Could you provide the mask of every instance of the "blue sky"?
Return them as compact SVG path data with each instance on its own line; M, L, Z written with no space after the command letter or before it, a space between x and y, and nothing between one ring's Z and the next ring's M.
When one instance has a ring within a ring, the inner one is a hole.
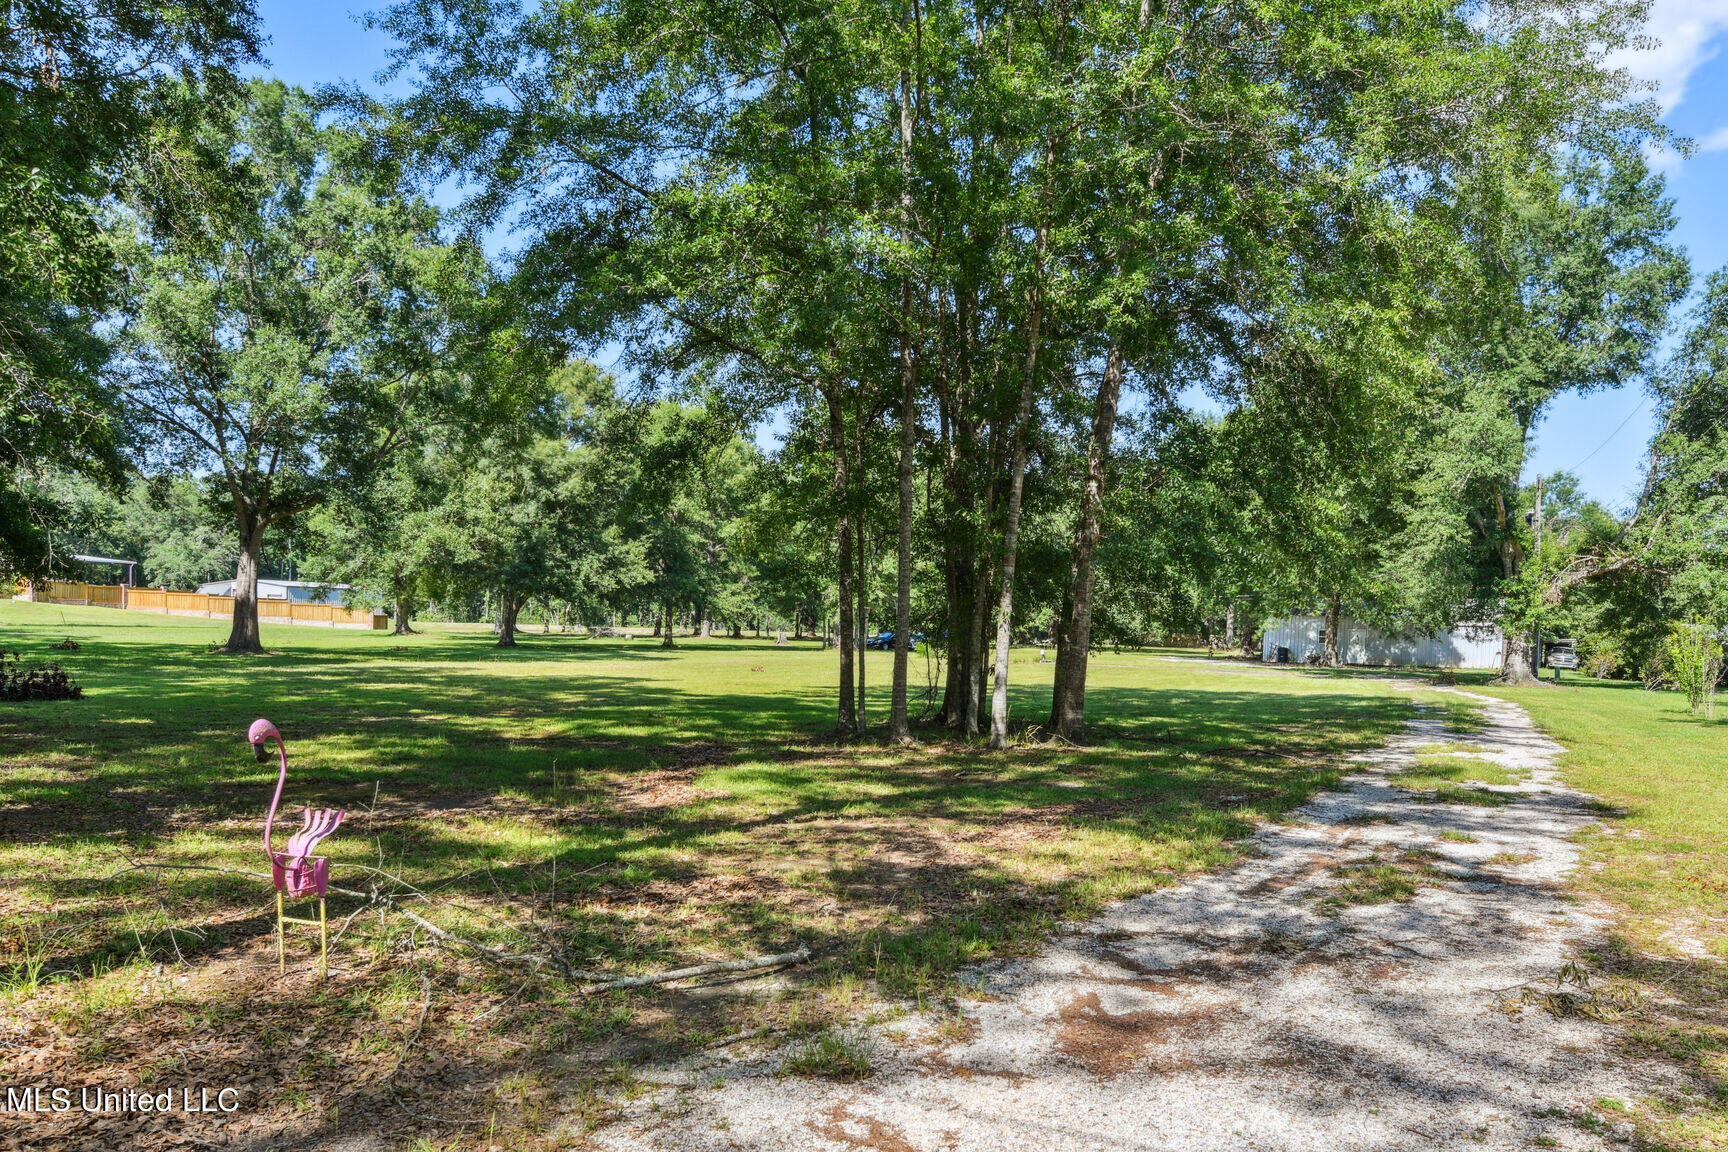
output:
M1670 128L1694 141L1698 150L1689 159L1672 152L1654 152L1651 159L1667 175L1679 218L1676 239L1689 251L1695 278L1728 265L1728 0L1654 0L1647 31L1660 45L1619 60L1641 78L1655 84ZM1646 398L1632 389L1558 400L1539 429L1528 469L1531 476L1564 469L1576 472L1590 495L1616 506L1629 502L1641 482L1642 459L1654 427ZM389 38L363 28L349 14L369 10L365 0L260 0L259 9L268 36L269 73L305 87L340 81L367 82L385 64Z

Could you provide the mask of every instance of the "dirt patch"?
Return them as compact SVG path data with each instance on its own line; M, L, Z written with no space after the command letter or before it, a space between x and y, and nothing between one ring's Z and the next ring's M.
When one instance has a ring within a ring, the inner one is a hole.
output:
M1382 960L1367 965L1361 970L1368 979L1376 981L1395 981L1403 979L1411 975L1411 963L1407 960Z
M806 1121L807 1128L826 1139L855 1148L870 1149L876 1152L919 1152L908 1140L903 1129L871 1117L854 1117L848 1111L848 1102L834 1104L829 1110L825 1122ZM864 1128L861 1134L857 1132L857 1128Z
M1259 973L1267 966L1256 962L1258 955L1258 940L1231 942L1225 945L1212 947L1209 958L1187 962L1179 967L1160 967L1145 964L1126 952L1111 948L1100 948L1097 953L1101 958L1152 979L1148 982L1137 982L1142 986L1173 993L1179 985L1211 984L1222 985Z
M1178 1012L1145 1010L1112 1014L1104 1009L1096 992L1083 993L1059 1009L1056 1015L1060 1022L1055 1049L1066 1059L1101 1077L1117 1076L1144 1060L1151 1048L1198 1035L1216 1027L1225 1012L1217 1006L1194 1007ZM1193 1066L1189 1061L1176 1061L1170 1067Z
M1251 896L1264 896L1280 892L1294 885L1311 879L1329 871L1328 861L1316 858L1308 867L1285 873L1276 873L1244 890L1245 894Z
M679 905L692 902L703 905L740 902L757 903L780 896L783 886L772 877L724 872L675 881L657 881L644 885L622 886L622 901L627 904L652 903Z
M954 1077L964 1080L976 1078L992 1078L1006 1080L1018 1086L1030 1078L1020 1073L1001 1069L979 1068L957 1063L945 1051L940 1050L925 1055L918 1060L918 1066L933 1075Z
M1263 1062L1274 1067L1300 1068L1311 1074L1318 1074L1328 1081L1327 1091L1331 1091L1337 1080L1354 1070L1358 1062L1358 1056L1348 1047L1310 1033L1286 1031L1265 1038L1261 1046L1271 1053Z
M622 788L614 797L614 806L620 813L634 813L685 807L704 800L721 798L727 795L723 791L697 788L694 784L694 768L680 767L640 772L627 777Z
M1132 987L1144 991L1167 995L1176 995L1183 986L1199 982L1196 978L1184 977L1170 978L1165 970L1159 970L1161 977L1144 976L1118 977L1099 975L1088 966L1080 968L1076 974L1090 982L1110 986Z

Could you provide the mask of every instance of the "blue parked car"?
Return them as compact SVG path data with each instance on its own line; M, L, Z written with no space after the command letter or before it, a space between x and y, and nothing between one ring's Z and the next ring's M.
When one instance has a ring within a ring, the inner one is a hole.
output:
M885 631L876 635L868 637L864 640L865 649L884 651L892 650L894 646L895 634L891 631ZM911 651L917 651L920 645L927 643L927 638L924 634L915 632L911 636Z

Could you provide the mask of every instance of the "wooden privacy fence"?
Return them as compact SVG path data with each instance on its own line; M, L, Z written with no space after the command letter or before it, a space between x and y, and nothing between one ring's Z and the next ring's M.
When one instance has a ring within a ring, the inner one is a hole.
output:
M233 597L113 585L93 585L80 582L49 581L40 586L28 586L22 598L47 603L102 606L172 615L210 618L233 617ZM383 630L389 625L385 614L328 603L308 603L261 598L257 601L260 621L354 629Z

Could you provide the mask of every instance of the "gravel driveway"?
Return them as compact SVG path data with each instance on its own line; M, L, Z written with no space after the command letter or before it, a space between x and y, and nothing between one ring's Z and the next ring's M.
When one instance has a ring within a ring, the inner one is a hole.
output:
M597 1135L602 1146L619 1150L1026 1149L1296 1150L1611 1147L1630 1132L1580 1116L1588 1103L1660 1091L1665 1070L1617 1057L1606 1026L1540 1005L1569 956L1603 929L1602 913L1568 894L1561 883L1578 861L1572 835L1593 818L1586 798L1561 786L1552 764L1559 747L1538 734L1517 705L1475 695L1488 709L1484 732L1449 732L1437 712L1362 761L1343 786L1255 835L1256 854L1229 870L1127 901L1030 959L972 972L985 994L959 1032L916 1017L877 1037L874 1076L844 1085L778 1074L784 1050L740 1051L667 1072L667 1085L629 1107L628 1117ZM1419 746L1448 740L1528 776L1521 784L1485 789L1505 797L1504 806L1435 802L1389 784L1387 773L1412 764Z

